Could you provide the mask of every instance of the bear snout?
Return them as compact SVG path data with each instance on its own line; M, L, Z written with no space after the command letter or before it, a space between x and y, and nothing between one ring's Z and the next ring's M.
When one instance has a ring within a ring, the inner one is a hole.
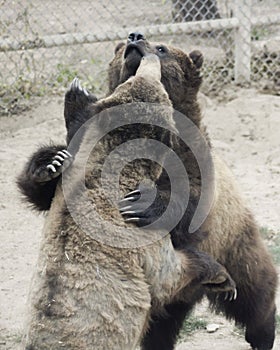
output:
M136 42L142 40L146 40L146 39L143 33L135 31L135 32L130 33L128 36L128 43L131 42Z

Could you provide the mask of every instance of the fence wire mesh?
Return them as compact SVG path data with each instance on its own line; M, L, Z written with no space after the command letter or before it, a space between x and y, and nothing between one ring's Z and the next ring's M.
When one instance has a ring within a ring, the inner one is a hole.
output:
M267 86L273 91L279 92L280 80L280 15L279 0L152 0L138 0L137 3L127 0L80 0L79 2L71 0L62 1L58 0L0 0L0 114L19 111L21 106L27 105L29 97L61 92L75 76L79 76L91 91L100 96L106 91L107 65L113 55L115 45L126 37L131 30L142 30L150 40L163 41L179 47L189 52L193 49L200 49L205 55L203 90L207 92L218 92L225 84L258 82Z

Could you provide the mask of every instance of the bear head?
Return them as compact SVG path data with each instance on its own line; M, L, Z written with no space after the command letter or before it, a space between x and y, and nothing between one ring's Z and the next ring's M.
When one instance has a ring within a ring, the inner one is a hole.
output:
M200 71L203 61L203 56L201 52L196 50L188 54L177 48L167 45L159 43L152 43L147 40L144 35L138 32L130 33L126 44L120 42L115 49L115 55L109 66L109 93L112 93L118 85L126 81L129 77L134 76L140 64L141 59L146 55L151 53L155 54L159 57L161 65L161 80L172 102L174 109L188 115L190 109L197 109L191 104L196 104L197 94L202 81Z

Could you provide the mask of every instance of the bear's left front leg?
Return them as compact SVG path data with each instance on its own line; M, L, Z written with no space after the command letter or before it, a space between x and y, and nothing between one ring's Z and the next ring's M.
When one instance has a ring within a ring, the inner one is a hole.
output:
M17 179L17 184L26 201L27 201L32 205L34 209L41 211L49 210L57 185L61 177L62 172L72 164L73 159L71 154L66 150L67 146L63 145L52 145L41 147L32 155L22 172Z
M139 186L137 189L127 194L124 198L120 200L119 205L119 209L121 214L126 222L134 222L136 226L141 227L152 224L155 224L154 228L164 229L167 223L162 219L158 224L154 222L161 218L167 207L169 202L170 196L170 191L161 191L156 187L143 186ZM172 208L172 210L180 210L179 201L176 201L176 208ZM154 197L152 201L152 204L151 201L152 197Z

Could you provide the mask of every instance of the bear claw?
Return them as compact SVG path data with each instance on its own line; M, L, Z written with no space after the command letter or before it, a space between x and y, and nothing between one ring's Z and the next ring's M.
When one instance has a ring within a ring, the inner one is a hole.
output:
M140 195L141 193L139 189L135 189L137 190L132 191L125 195L125 198L130 197L132 195L136 194Z
M55 172L59 169L56 169L55 166L62 167L64 164L64 169L69 166L72 162L69 158L72 158L72 155L66 150L62 150L64 151L59 151L53 158L52 162L46 166L46 168L51 169L54 173ZM55 170L55 171L52 169L55 168ZM69 162L66 161L68 160Z
M58 177L64 170L70 166L73 160L72 159L71 160L72 156L67 150L61 150L63 151L58 151L57 153L52 159L50 163L46 165L41 167L34 173L35 181L40 182L46 182L51 180L54 178Z
M129 218L123 220L126 222L136 222L140 220L138 217L133 217Z
M58 161L62 161L63 162L65 158L59 155L57 155L53 158Z
M70 89L68 90L79 90L79 91L84 93L87 96L89 96L89 94L87 90L81 86L80 80L76 77L75 77L71 83L70 85Z
M133 201L137 199L139 197L131 196L133 197L128 197L123 199L118 202L121 203L128 201Z
M50 164L45 167L48 169L49 169L54 173L56 173L56 169L54 165Z
M62 164L57 160L55 160L51 163L54 165L61 166Z
M75 77L71 83L70 86L70 90L74 89L78 89L81 90L80 80L76 77Z
M119 201L120 205L122 203L124 203L128 201L134 201L138 199L141 195L141 193L139 189L137 189L135 190L130 192L125 195L124 198ZM130 208L124 207L119 210L122 211L126 209L126 208L128 209Z
M237 290L235 287L234 291L228 292L225 293L224 301L229 300L227 301L232 301L237 299Z
M119 210L121 213L124 212L132 207L133 206L126 206L124 207L119 209Z
M137 214L139 211L128 210L126 211L121 212L122 215L135 214Z

